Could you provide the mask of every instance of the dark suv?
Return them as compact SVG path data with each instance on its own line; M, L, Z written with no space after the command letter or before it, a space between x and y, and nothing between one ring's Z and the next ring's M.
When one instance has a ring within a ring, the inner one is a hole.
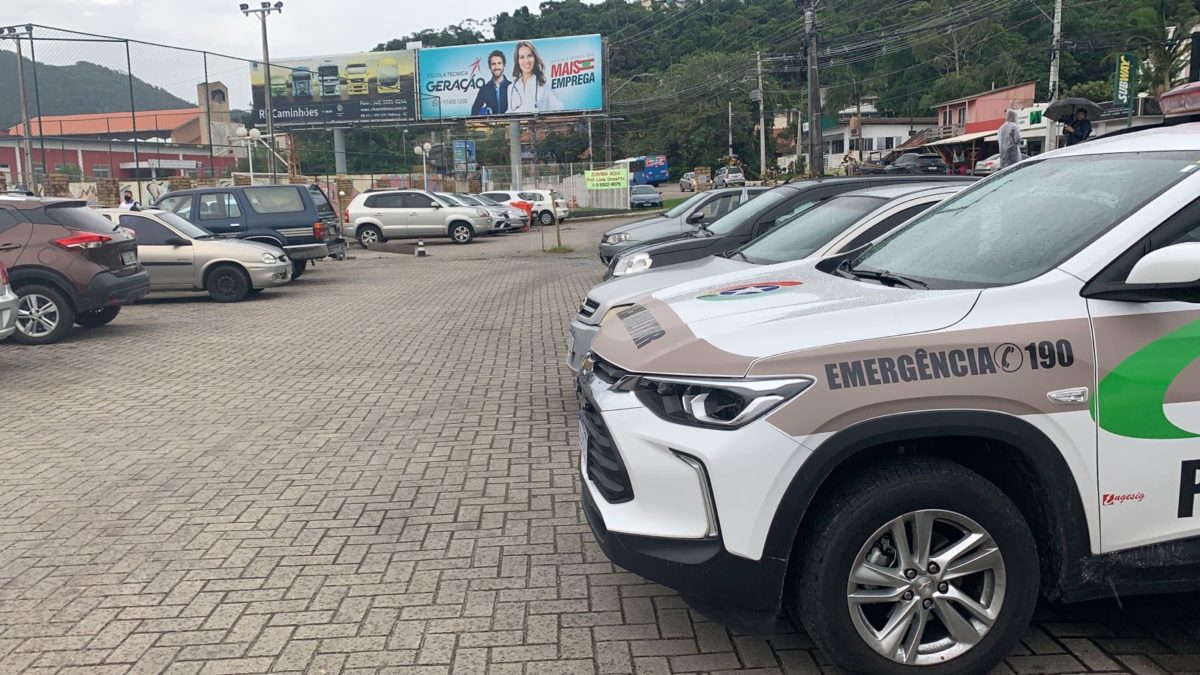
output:
M37 198L24 196L0 196L0 263L8 268L12 286L18 297L17 330L11 339L22 344L49 344L62 339L75 323L86 328L101 326L116 318L122 305L136 301L150 291L150 278L139 262L135 238L78 200Z
M219 236L263 242L284 249L293 262L293 280L302 275L309 260L330 256L341 257L345 255L345 242L341 239L337 213L319 187L312 185L265 185L193 189L170 192L159 198L153 206L169 211Z
M947 167L939 155L932 153L905 153L884 169L885 173L889 175L902 174L918 174L931 175L946 174Z

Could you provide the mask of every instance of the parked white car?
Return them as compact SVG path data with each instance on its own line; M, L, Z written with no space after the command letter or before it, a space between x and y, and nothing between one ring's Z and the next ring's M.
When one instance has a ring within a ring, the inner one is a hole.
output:
M0 340L7 338L16 331L16 322L19 299L10 286L7 270L4 265L0 262Z
M517 202L526 202L533 205L533 217L535 221L543 225L553 225L554 216L551 212L552 207L560 222L565 221L570 215L570 211L565 200L548 190L534 190L506 191L491 191L483 193L484 196L499 202L512 205Z

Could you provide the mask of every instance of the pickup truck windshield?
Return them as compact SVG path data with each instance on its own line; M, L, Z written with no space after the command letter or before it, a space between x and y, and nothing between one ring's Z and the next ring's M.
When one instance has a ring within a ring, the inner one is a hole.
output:
M1022 162L934 207L858 258L852 266L917 279L934 289L987 287L1014 284L1036 278L1061 264L1157 195L1188 176L1200 153L1176 151L1080 155Z

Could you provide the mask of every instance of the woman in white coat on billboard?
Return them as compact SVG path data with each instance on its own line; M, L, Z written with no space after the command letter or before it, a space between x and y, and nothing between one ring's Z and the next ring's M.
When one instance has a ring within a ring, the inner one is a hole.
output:
M527 41L518 42L514 56L513 82L509 85L507 114L521 113L536 114L562 110L561 101L554 95L546 78L545 65L533 44Z

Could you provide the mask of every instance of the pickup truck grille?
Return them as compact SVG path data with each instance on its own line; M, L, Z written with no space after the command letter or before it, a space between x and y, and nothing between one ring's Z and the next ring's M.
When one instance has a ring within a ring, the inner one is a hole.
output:
M614 504L628 502L634 498L632 486L620 455L599 411L585 393L581 399L580 421L587 432L588 439L586 446L586 474L607 502Z
M585 298L585 300L579 309L579 313L583 318L591 318L599 307L599 303L589 298Z

